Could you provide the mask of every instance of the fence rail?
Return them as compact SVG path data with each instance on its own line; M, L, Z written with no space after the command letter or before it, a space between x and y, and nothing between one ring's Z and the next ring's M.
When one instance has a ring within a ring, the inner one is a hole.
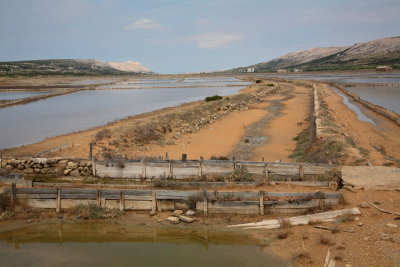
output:
M311 177L321 176L331 171L336 169L336 165L314 164L304 163L305 164L294 163L260 162L228 161L212 160L200 160L198 161L158 161L154 162L134 161L96 161L93 163L95 175L99 177L124 178L151 179L149 180L166 178L179 179L195 179L209 176L228 175L233 173L237 170L244 168L246 173L255 176L264 180L268 180L271 178L279 178L279 176L289 177L300 180Z
M292 192L277 192L255 191L240 192L232 191L208 191L204 190L190 191L160 190L126 190L104 189L61 188L16 188L14 183L11 188L6 188L4 192L10 195L11 200L15 202L22 199L26 200L27 204L34 208L49 208L56 209L58 213L62 209L73 208L79 205L95 204L101 207L119 209L122 211L126 210L161 211L171 211L177 209L185 209L194 208L206 214L211 213L264 214L265 212L288 213L295 213L304 212L309 209L316 208L327 205L333 205L338 204L343 194L335 193L326 193L318 192L314 193Z

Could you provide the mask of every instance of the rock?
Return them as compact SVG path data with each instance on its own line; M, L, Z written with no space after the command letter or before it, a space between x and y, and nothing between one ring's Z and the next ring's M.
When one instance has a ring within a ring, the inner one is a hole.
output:
M178 224L180 222L179 218L171 216L167 218L168 221L174 224Z
M83 171L84 169L85 168L81 166L79 167L78 168L79 171Z
M79 176L80 174L79 170L75 169L77 170L73 170L70 172L70 176Z
M370 237L368 236L366 237L364 237L364 239L365 241L369 241L370 239Z
M24 165L20 164L18 164L17 168L20 170L22 170L26 167Z
M397 224L387 223L387 227L397 228L399 226Z
M382 234L380 239L384 241L388 241L395 242L394 237L390 236L386 234Z
M60 164L67 164L68 162L68 160L61 160L57 162Z
M11 165L6 165L5 169L6 167L6 170L10 171L13 170L13 166Z
M178 219L181 221L185 222L186 223L191 223L195 220L194 219L186 216L180 215L178 215Z
M363 226L363 223L358 223L358 226Z
M37 168L35 168L34 171L36 173L40 173L41 171L41 169Z
M27 170L26 168L24 172L30 174L34 173L34 170L31 168L27 168Z
M72 170L70 169L66 169L63 171L63 175L69 175L70 174Z
M173 216L182 215L183 213L183 211L181 210L175 210L172 214Z
M366 202L362 202L362 204L361 202L359 206L362 208L369 208L369 204Z
M196 212L192 210L188 210L185 214L188 216L193 216L197 213Z
M74 162L68 162L67 167L68 169L72 169L73 170L78 168L78 164Z

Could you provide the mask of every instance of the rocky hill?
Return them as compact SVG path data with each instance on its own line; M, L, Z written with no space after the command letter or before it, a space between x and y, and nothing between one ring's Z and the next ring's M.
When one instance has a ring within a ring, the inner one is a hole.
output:
M0 75L122 75L127 74L150 73L151 71L140 63L135 61L121 62L111 62L111 63L95 60L54 59L50 60L15 61L11 62L0 62Z
M378 65L389 65L400 68L400 36L395 37L384 38L362 43L358 43L351 46L343 47L336 47L316 48L290 53L280 57L264 62L253 65L232 69L227 72L246 72L248 68L254 68L255 72L262 72L275 71L278 69L288 69L317 70L354 69L373 68Z

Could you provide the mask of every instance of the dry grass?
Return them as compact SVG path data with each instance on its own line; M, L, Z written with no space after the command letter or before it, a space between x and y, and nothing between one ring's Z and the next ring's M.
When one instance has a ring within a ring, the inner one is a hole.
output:
M291 233L291 232L287 230L282 230L284 231L280 231L277 235L276 238L282 240L288 238Z
M319 242L321 245L325 245L329 246L334 244L333 243L331 239L325 236L321 235L319 238Z

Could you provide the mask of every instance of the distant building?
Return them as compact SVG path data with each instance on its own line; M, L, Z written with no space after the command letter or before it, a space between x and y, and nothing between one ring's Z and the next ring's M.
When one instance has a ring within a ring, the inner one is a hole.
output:
M376 71L385 72L390 72L394 69L392 67L388 66L377 66L376 69Z
M277 72L280 73L286 73L289 71L286 69L277 69Z
M254 73L255 72L255 68L247 68L247 73Z
M294 69L294 72L303 72L303 70L301 69Z

